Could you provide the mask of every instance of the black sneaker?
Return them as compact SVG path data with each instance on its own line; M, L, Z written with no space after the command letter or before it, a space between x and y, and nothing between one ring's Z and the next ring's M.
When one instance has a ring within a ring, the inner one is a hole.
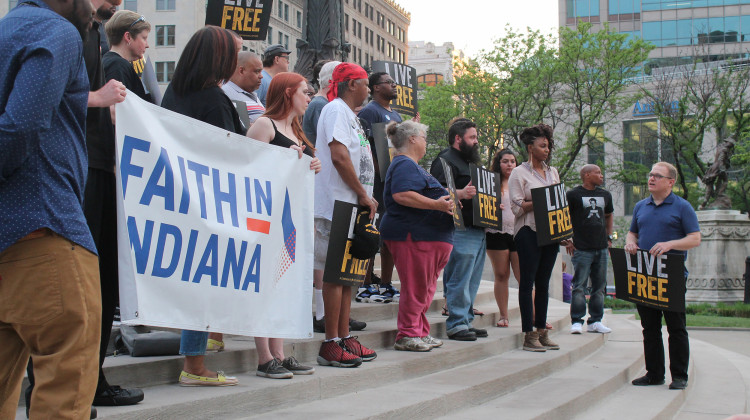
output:
M256 373L257 376L275 379L288 379L293 377L293 373L286 369L278 359L275 358L268 362L258 366Z
M477 335L473 332L467 329L465 330L461 330L453 334L449 334L448 337L450 339L460 341L476 341L477 337Z
M349 321L349 326L351 331L360 331L366 328L367 324L365 322L361 321L354 320L350 318Z
M488 333L486 329L473 328L473 327L468 330L469 331L474 332L476 336L481 338L488 337Z
M291 372L295 375L308 375L312 374L316 371L313 367L300 364L293 356L289 356L282 361L282 366L286 369Z
M648 376L649 375L644 375L644 376L634 379L631 383L635 386L642 386L661 385L665 383L665 381L663 378L659 380L653 379Z
M136 404L144 399L144 394L142 390L138 388L122 388L119 386L111 386L104 391L95 395L93 402L93 406L123 406Z
M325 333L325 319L324 317L319 320L317 320L314 315L313 318L313 328L314 332L323 333Z
M687 380L685 379L673 379L672 383L669 385L669 389L677 390L681 390L686 388L687 386Z

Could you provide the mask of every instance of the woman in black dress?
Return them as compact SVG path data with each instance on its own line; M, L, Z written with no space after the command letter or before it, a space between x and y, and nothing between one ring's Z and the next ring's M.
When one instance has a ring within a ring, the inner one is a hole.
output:
M146 21L145 17L129 10L122 10L115 13L105 26L105 31L111 48L102 58L106 81L114 79L124 84L126 88L133 92L142 99L153 103L151 95L146 93L143 83L133 67L133 62L142 59L148 46L148 36L152 26Z

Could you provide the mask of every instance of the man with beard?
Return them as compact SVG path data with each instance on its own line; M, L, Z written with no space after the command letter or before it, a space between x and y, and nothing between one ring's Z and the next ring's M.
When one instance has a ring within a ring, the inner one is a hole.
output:
M444 159L448 162L462 206L462 215L466 227L464 231L456 230L454 234L454 246L444 272L444 289L449 315L445 325L449 339L463 341L474 341L479 337L487 337L487 330L472 327L474 316L473 306L480 282L484 265L486 244L484 229L473 226L473 206L471 198L476 194L476 188L470 184L471 178L469 167L470 163L478 164L479 158L478 140L476 124L469 120L463 118L455 121L450 127L448 137L449 147L443 150L432 163L431 174L443 184L447 186L445 173L440 158Z
M0 344L0 378L0 418L14 418L24 369L31 354L36 366L37 388L33 395L31 417L88 418L96 386L100 331L101 307L97 253L82 207L88 164L84 131L89 93L89 83L83 58L83 42L91 25L93 11L89 0L25 0L0 20L0 53L5 59L0 62L0 161Z
M397 98L396 89L396 84L389 74L382 72L377 72L370 75L368 79L372 100L358 113L358 117L366 122L365 131L371 133L373 125L379 123L402 122L401 115L390 107L391 101ZM392 286L392 275L394 267L393 257L384 242L380 247L381 263L381 270L382 280L372 273L373 264L369 265L368 278L358 292L355 298L358 302L398 302L400 295L399 291ZM384 181L385 174L381 177L377 160L376 147L372 133L368 137L371 146L375 170L375 176L373 196L378 203L378 211L381 221L385 210L383 199Z

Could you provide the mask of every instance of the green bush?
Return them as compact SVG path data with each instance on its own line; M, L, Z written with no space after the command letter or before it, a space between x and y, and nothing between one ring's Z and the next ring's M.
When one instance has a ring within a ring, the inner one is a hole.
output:
M610 308L615 310L624 309L635 309L636 305L633 303L608 296L606 296L604 300L604 308Z
M733 317L750 318L750 304L737 303L733 304L723 303L717 303L716 305L708 303L703 303L699 304L691 304L686 307L686 313L693 315L705 315L727 317Z

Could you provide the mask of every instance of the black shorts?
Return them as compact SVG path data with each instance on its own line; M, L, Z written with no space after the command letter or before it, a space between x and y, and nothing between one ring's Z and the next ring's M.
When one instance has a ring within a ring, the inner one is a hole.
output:
M505 233L492 233L486 232L486 250L508 250L511 252L517 252L516 245L512 235Z

